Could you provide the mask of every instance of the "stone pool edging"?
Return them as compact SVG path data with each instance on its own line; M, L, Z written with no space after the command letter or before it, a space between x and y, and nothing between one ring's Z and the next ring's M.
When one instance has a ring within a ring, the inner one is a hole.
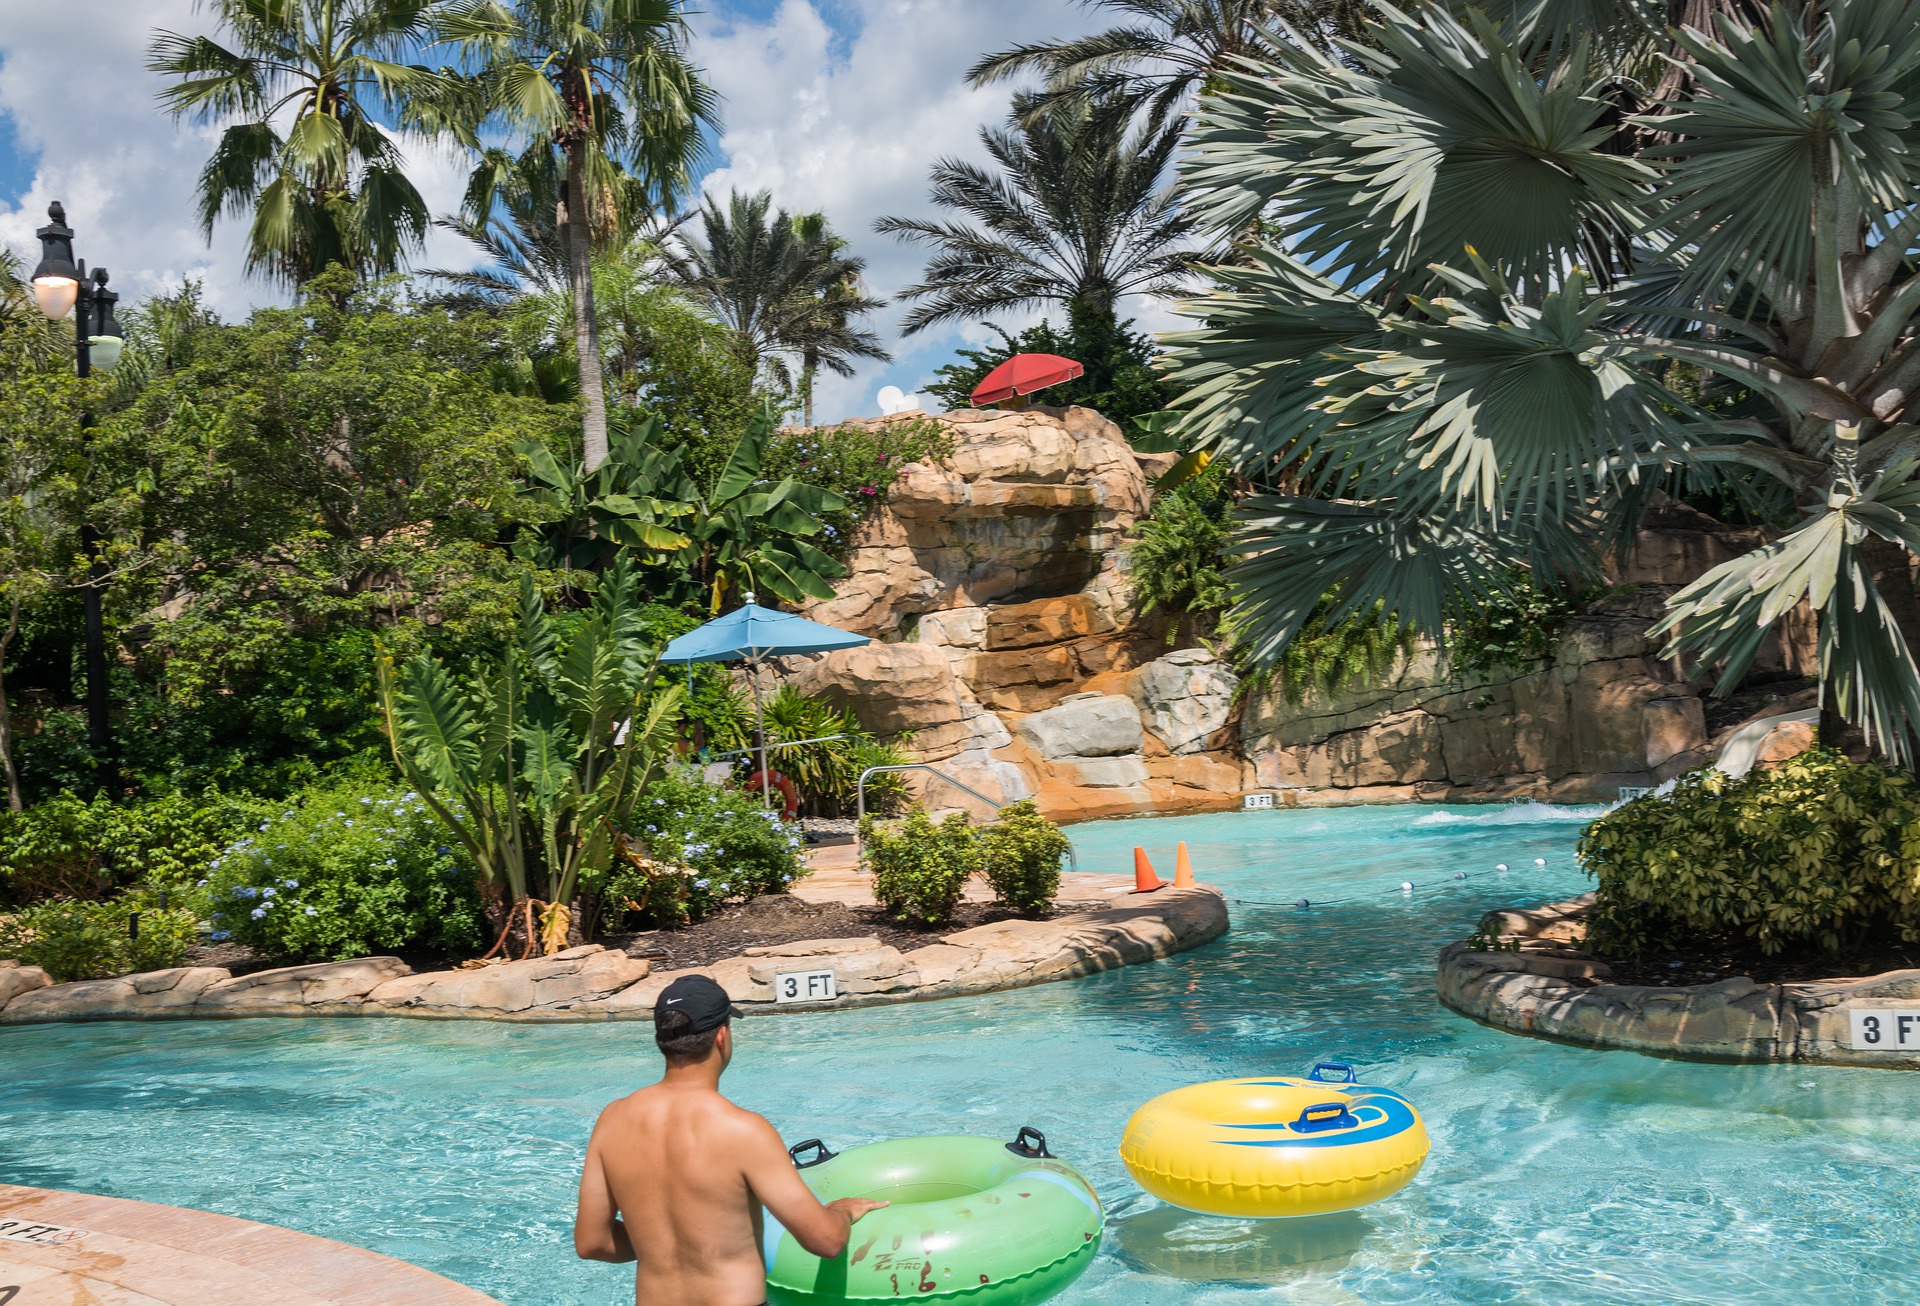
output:
M376 957L289 967L234 977L222 967L181 967L114 978L56 984L40 969L0 961L0 1026L86 1020L150 1020L265 1017L397 1017L423 1019L480 1019L552 1023L650 1019L656 995L678 976L705 973L721 984L745 1015L828 1010L971 995L1070 979L1163 958L1210 942L1227 932L1228 916L1223 895L1208 886L1161 889L1111 907L1042 921L1009 920L962 930L904 954L874 938L809 940L754 948L711 965L655 973L648 962L591 943L543 957L460 970L415 973L397 957ZM839 997L817 1002L775 1003L773 979L779 971L834 969Z
M1700 985L1662 987L1612 984L1609 965L1584 953L1585 915L1595 896L1590 893L1529 911L1513 910L1487 913L1478 938L1494 946L1481 951L1464 940L1446 946L1438 956L1437 990L1440 1001L1454 1011L1504 1030L1582 1044L1695 1060L1738 1062L1768 1061L1920 1069L1920 1050L1861 1051L1850 1047L1852 1009L1920 1005L1920 968L1867 977L1766 984L1738 976Z

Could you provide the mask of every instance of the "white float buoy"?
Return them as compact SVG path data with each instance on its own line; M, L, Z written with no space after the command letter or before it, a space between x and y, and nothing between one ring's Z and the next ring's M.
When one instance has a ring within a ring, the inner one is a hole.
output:
M1456 872L1453 878L1457 880L1465 880L1467 878L1467 873L1463 872Z
M1534 865L1543 867L1548 864L1546 858L1534 858Z
M1310 899L1303 898L1296 901L1295 907L1303 909L1310 907Z
M1510 869L1506 863L1498 863L1495 868L1496 871L1504 872Z
M1401 891L1406 892L1411 892L1415 887L1412 882L1402 882L1400 886Z

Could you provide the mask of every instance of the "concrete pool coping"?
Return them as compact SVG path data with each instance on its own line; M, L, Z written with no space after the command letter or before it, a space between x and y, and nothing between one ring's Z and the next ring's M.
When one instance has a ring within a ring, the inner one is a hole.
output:
M1791 1062L1920 1070L1920 1048L1884 1051L1852 1047L1852 1016L1855 1011L1920 1014L1920 969L1897 970L1875 976L1763 984L1741 975L1699 985L1639 986L1611 984L1611 967L1581 950L1593 893L1527 910L1489 912L1475 938L1447 945L1438 958L1437 993L1443 1005L1497 1029L1594 1047L1627 1050L1682 1059L1725 1062Z
M118 1198L0 1184L0 1301L16 1306L371 1306L503 1306L497 1300L431 1272L359 1247L235 1217Z
M591 944L528 960L417 974L397 957L375 957L281 968L236 977L221 967L181 967L108 979L53 984L43 970L0 961L0 1026L90 1020L359 1016L564 1023L650 1019L655 998L676 976L698 973L714 977L746 1015L830 1010L973 995L1075 978L1158 959L1212 942L1229 928L1225 898L1211 886L1167 887L1134 896L1104 884L1073 883L1072 892L1098 898L1105 889L1113 905L1045 920L1006 920L957 931L905 954L873 937L807 940L750 949L709 965L655 973L647 961ZM781 1000L782 976L832 973L832 982L800 991L799 1000ZM830 989L833 996L808 999L806 994ZM1075 877L1075 881L1108 881L1117 877Z

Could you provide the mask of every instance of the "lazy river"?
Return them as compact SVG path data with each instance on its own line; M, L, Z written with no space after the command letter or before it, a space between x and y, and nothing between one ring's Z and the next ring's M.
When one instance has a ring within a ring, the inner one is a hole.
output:
M970 999L745 1022L727 1091L797 1139L820 1135L835 1147L906 1135L962 1132L1004 1137L1031 1123L1101 1191L1110 1222L1100 1258L1062 1302L1125 1306L1183 1302L1798 1306L1810 1300L1908 1304L1920 1290L1920 1135L1915 1080L1902 1072L1791 1066L1703 1066L1496 1034L1438 1007L1432 995L1433 954L1491 907L1534 904L1588 887L1571 856L1584 812L1528 806L1287 811L1095 824L1071 829L1083 869L1126 870L1138 842L1170 876L1174 840L1188 840L1198 874L1234 899L1232 933L1193 954L1078 981ZM525 1026L386 1020L264 1021L48 1026L0 1030L0 1180L227 1212L370 1247L468 1283L516 1306L630 1303L630 1270L574 1261L569 1230L579 1158L597 1107L657 1073L647 1025ZM1303 1071L1317 1059L1344 1059L1417 1103L1434 1138L1431 1159L1413 1185L1385 1203L1344 1217L1268 1223L1189 1216L1151 1200L1129 1180L1115 1152L1127 1115L1146 1098L1195 1080Z

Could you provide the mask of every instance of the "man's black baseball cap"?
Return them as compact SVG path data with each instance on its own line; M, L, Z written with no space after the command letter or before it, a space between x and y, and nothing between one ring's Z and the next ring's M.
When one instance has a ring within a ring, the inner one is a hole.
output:
M724 989L714 979L701 975L687 975L676 979L664 989L656 1000L654 1011L656 1024L663 1013L670 1011L680 1012L690 1017L693 1023L691 1033L702 1034L718 1029L731 1018L741 1014L732 1005Z

